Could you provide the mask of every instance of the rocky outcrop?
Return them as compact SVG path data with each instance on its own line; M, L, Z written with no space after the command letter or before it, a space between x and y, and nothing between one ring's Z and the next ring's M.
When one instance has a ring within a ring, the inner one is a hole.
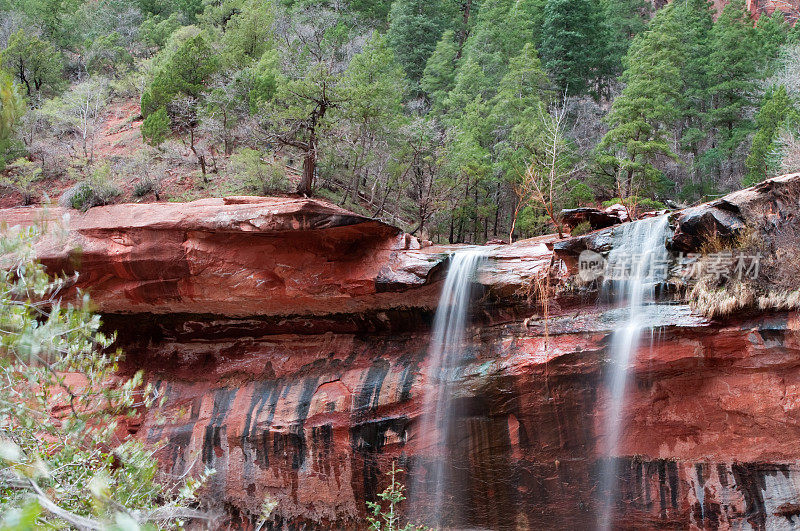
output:
M753 14L756 19L762 15L770 15L775 11L779 11L783 13L785 18L789 24L796 24L800 16L800 2L797 0L747 0L746 5L749 11Z
M166 422L146 421L142 434L152 441L169 441L162 459L172 473L182 473L195 462L218 470L209 487L215 500L223 500L242 526L257 515L265 496L277 500L284 522L309 522L328 528L359 527L364 500L372 500L383 487L390 459L400 459L404 468L419 473L431 463L416 458L427 335L423 331L395 336L369 334L243 338L188 343L165 339L147 349L148 356L128 348L159 377L158 390L166 396ZM718 325L692 323L664 328L658 341L639 350L633 373L633 394L624 415L626 428L618 458L623 462L617 521L632 527L742 527L773 529L794 517L790 505L798 500L797 440L800 435L800 378L798 318L792 313L759 320ZM579 329L581 320L597 323L612 317L597 314L563 318L577 325L568 333L555 333L547 338L518 324L488 327L476 332L463 371L463 392L458 399L458 416L450 446L462 483L448 487L460 518L452 523L457 527L479 526L492 529L591 528L597 518L596 476L606 434L603 413L609 395L602 384L609 330Z
M797 23L800 18L800 0L746 0L745 4L747 8L756 20L763 15L772 15L773 12L778 11L782 12L787 22L792 25ZM717 16L728 3L728 0L713 0L714 10ZM652 0L652 4L655 9L659 9L668 3L668 0Z
M158 457L166 470L176 474L207 467L217 470L206 489L206 499L226 510L232 528L253 528L266 498L278 501L272 528L363 529L365 504L386 486L385 472L394 458L410 473L423 476L434 463L420 451L419 422L426 382L427 352L432 315L453 246L427 246L389 226L319 201L300 199L228 198L177 205L121 205L92 209L83 214L31 209L0 210L0 219L11 225L50 219L51 234L36 249L52 271L79 272L77 287L89 287L108 327L117 330L126 355L124 370L142 369L166 402L160 411L145 414L137 436L165 444ZM800 525L800 318L796 312L769 312L710 322L680 303L659 306L649 318L655 331L634 356L620 445L609 458L605 417L610 396L604 377L609 370L609 340L624 313L597 300L596 291L571 289L576 258L586 248L603 254L612 247L615 227L563 241L551 236L484 248L488 260L479 272L470 333L459 370L455 427L447 444L456 465L446 500L456 528L523 529L583 529L595 526L600 506L598 474L604 459L620 460L614 521L617 528L778 529ZM712 234L733 234L777 220L791 224L800 204L800 174L774 180L705 205L671 214L675 250L695 251Z
M785 223L796 224L800 215L797 209L797 199L800 195L800 174L791 174L771 179L749 188L725 196L717 200L695 207L682 210L675 214L676 232L673 239L673 249L685 251L699 248L705 242L712 238L732 239L748 227L752 229L761 228L766 225L777 226Z
M40 258L53 271L69 273L80 271L78 287L90 289L96 304L106 313L205 314L242 317L311 314L356 313L382 309L397 302L391 292L426 285L428 274L443 258L421 254L419 241L390 226L351 213L323 202L305 199L248 198L205 199L186 204L131 204L94 208L85 213L61 210L19 209L2 211L0 221L34 223L44 219L49 220L51 235L36 248ZM435 305L435 292L420 293L419 305ZM398 259L398 251L410 251Z
M563 224L571 230L580 225L586 223L593 230L605 228L629 220L623 206L621 210L611 208L603 210L587 207L580 207L582 208L565 209L561 211L561 220Z
M184 204L124 204L93 208L84 213L73 210L32 208L0 209L0 225L43 225L48 235L37 244L36 253L53 273L80 274L74 287L88 291L101 312L111 314L185 315L256 319L267 323L308 316L326 319L358 317L407 308L430 311L438 300L438 286L449 255L458 248L431 247L389 225L353 214L326 202L310 199L231 197L220 199L206 199ZM499 298L523 291L528 277L550 260L550 253L540 238L508 246L489 246L487 250L494 265L485 281Z

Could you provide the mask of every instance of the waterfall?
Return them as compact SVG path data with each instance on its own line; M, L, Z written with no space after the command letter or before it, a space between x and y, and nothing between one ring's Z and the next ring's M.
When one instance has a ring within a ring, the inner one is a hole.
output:
M643 331L647 329L654 330L648 315L648 304L655 300L657 286L667 278L670 255L664 244L670 235L668 216L664 215L625 224L614 236L612 249L609 253L606 274L601 296L620 305L626 302L626 312L620 325L616 327L610 342L610 355L612 364L606 382L611 397L606 422L606 458L603 463L600 478L600 493L605 497L598 528L604 531L610 529L618 470L615 455L619 445L622 428L622 416L624 408L628 366L632 356L639 347Z
M453 393L463 349L473 282L477 270L483 260L483 249L459 251L453 255L437 308L428 355L428 366L426 376L426 389L419 432L422 450L421 454L432 457L432 466L426 470L425 477L415 476L411 492L412 511L417 518L436 528L441 527L443 521L444 497L448 482L447 446L453 423Z

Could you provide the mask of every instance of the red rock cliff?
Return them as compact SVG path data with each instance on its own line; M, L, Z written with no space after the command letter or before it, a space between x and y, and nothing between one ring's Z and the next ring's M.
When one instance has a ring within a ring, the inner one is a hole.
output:
M430 321L447 264L447 248L428 247L393 228L314 200L231 198L184 204L116 205L79 214L31 209L0 210L0 221L23 224L46 218L63 228L40 245L39 254L53 271L79 271L79 286L89 288L109 327L118 329L129 368L143 368L166 400L163 419L147 414L138 435L151 441L167 441L160 458L166 470L177 474L203 466L217 469L208 487L208 500L227 511L232 527L253 527L266 496L279 502L273 526L308 524L312 528L362 528L365 506L385 485L385 473L392 458L417 475L431 465L417 451ZM548 320L534 297L550 264L553 285L569 284L569 257L586 248L600 248L608 230L560 243L548 237L490 248L463 363L455 429L449 443L459 468L448 504L461 508L454 526L499 529L581 529L595 526L599 504L596 491L606 425L608 342L616 322L614 309L601 306L590 291L566 291L548 304ZM703 320L679 303L663 312L658 340L636 352L618 459L622 462L615 521L619 528L788 528L800 522L800 318L795 312L753 313L721 322ZM703 232L744 224L767 207L800 208L800 176L792 176L674 216L677 243L691 249Z

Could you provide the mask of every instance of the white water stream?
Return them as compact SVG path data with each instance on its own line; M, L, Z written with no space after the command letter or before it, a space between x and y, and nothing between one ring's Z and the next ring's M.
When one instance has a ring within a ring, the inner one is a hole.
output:
M646 306L654 301L658 284L666 280L670 255L664 244L671 234L667 215L623 224L615 235L606 270L611 279L605 281L601 296L618 304L627 303L627 311L624 319L616 328L612 336L610 346L611 366L607 376L607 385L610 395L609 407L606 417L606 436L605 455L600 476L600 492L605 498L597 528L603 531L610 529L617 482L617 456L621 433L629 365L632 357L639 348L643 332L648 329L653 332L654 323L650 322Z
M413 509L419 521L435 528L441 527L443 520L444 496L448 481L447 446L453 423L453 393L458 374L458 368L465 346L464 342L472 290L476 272L483 261L483 249L460 251L453 255L439 301L435 317L428 357L425 393L420 428L422 455L433 458L431 467L427 469L425 477L416 477L411 492Z

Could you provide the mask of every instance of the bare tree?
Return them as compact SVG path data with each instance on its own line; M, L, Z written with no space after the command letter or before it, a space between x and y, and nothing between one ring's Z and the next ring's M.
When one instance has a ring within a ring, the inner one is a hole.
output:
M800 171L800 132L785 130L779 133L777 141L778 149L774 156L779 160L778 169L780 173L787 173Z
M190 97L174 98L168 105L168 111L172 119L174 126L183 134L188 135L189 147L199 163L204 181L208 183L206 154L203 149L198 149L196 135L198 126L200 125L198 114L198 101L194 98Z
M518 200L514 210L508 240L513 241L513 235L519 213L526 207L534 203L541 207L555 226L560 238L563 238L563 228L557 214L558 204L564 200L569 182L577 170L571 154L565 132L566 104L562 102L551 109L549 113L540 109L540 120L542 125L541 150L535 150L533 160L528 164L525 174L516 189Z
M94 77L77 85L63 96L67 111L72 119L81 140L83 154L90 164L93 162L94 156L95 139L102 111L107 103L108 89L108 81L104 78Z

